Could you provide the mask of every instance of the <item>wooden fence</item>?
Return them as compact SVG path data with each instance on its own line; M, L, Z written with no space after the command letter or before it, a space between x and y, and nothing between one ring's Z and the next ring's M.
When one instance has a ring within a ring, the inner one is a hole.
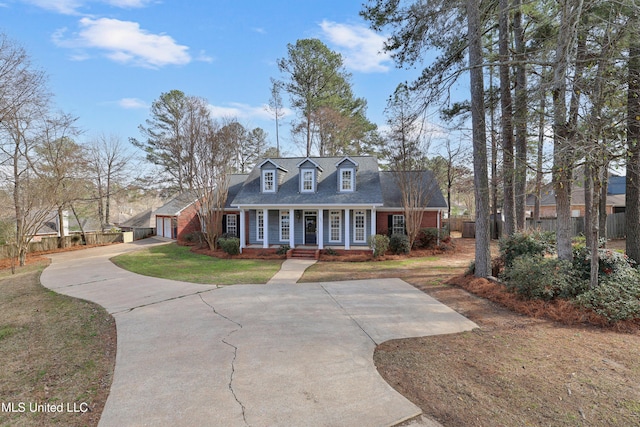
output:
M625 230L625 213L617 213L607 215L607 239L623 239L626 237ZM527 218L527 229L537 229L545 231L556 231L557 223L557 218L545 218L535 222L532 218ZM577 236L584 233L585 231L584 217L572 218L572 236Z
M607 214L607 239L622 239L626 238L625 229L625 213ZM474 219L469 217L453 217L445 221L451 231L463 232L463 237L473 237L475 229L474 223L471 228L469 223L473 223ZM536 222L531 218L526 218L526 229L535 229L555 232L557 228L557 218L544 218ZM577 236L585 233L584 217L576 217L571 219L572 223L572 236ZM494 224L491 222L492 237ZM497 228L501 231L501 223L499 223ZM465 236L465 230L467 235Z
M28 252L40 252L53 251L59 247L60 238L56 236L37 236L30 242ZM123 242L123 235L120 231L116 233L85 233L86 244L90 245L114 243L118 243ZM82 245L82 240L80 234L72 234L74 235L64 237L66 246L70 247ZM11 257L12 248L7 245L2 245L0 248L0 259L5 259Z

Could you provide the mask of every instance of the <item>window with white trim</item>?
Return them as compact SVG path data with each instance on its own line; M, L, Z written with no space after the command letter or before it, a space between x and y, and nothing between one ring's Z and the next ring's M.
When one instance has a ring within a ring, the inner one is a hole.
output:
M342 232L341 227L341 220L342 218L341 211L337 210L335 211L330 211L329 218L330 231L329 240L331 242L337 242L341 241Z
M275 192L275 173L277 173L273 170L264 170L262 173L262 186L263 192Z
M313 192L314 190L314 171L311 169L305 169L307 170L302 170L302 186L301 191L304 192Z
M237 216L233 214L231 214L226 216L226 232L231 235L236 236L238 235L237 230Z
M354 171L355 170L351 169L344 168L340 170L340 191L354 191Z
M392 228L391 233L394 234L405 234L405 219L404 215L393 215L392 218Z
M257 228L256 233L256 238L259 242L264 240L264 210L257 210L257 217L256 224Z
M354 234L353 241L359 243L366 243L366 211L354 211Z
M280 241L288 241L290 237L290 221L289 211L280 211Z

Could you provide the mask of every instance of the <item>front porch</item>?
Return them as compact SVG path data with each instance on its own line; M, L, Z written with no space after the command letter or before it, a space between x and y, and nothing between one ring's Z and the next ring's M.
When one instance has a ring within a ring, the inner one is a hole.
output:
M272 207L261 209L247 209L241 207L239 220L241 249L277 249L287 245L292 249L322 250L330 248L338 251L361 250L370 250L368 243L369 236L377 234L376 207L347 209L343 208L299 209L293 208L285 209Z

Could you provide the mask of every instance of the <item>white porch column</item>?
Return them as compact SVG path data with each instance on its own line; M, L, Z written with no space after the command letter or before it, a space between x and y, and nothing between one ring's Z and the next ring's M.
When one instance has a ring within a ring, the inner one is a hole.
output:
M243 248L245 248L246 237L245 222L245 211L244 209L240 209L240 222L239 226L240 236L240 253L242 253Z
M372 207L371 212L371 229L370 234L373 236L377 234L377 216L375 207Z
M263 209L263 248L266 248L265 249L269 247L269 220L268 209Z
M317 231L318 236L317 240L318 244L318 249L322 250L324 247L323 236L324 232L323 227L323 209L318 209L318 213L317 222L318 220Z
M437 245L440 245L440 237L441 219L441 210L438 210L437 213Z
M345 238L345 250L349 250L350 248L350 227L351 229L350 213L349 209L345 209Z
M295 246L295 240L294 217L294 209L289 209L289 226L290 228L289 245L292 250Z

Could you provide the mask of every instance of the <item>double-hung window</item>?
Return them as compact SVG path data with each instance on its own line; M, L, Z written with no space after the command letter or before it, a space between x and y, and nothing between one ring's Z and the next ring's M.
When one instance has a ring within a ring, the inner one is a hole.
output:
M313 192L314 190L314 172L311 168L306 170L302 170L302 192Z
M393 215L392 218L392 228L391 233L394 234L405 234L405 219L404 215Z
M354 173L353 169L341 169L340 174L340 191L354 191Z
M238 235L237 230L237 216L233 214L229 214L231 215L226 215L226 232L231 235L236 236Z
M366 211L354 211L354 242L359 243L366 243Z
M338 210L334 211L330 211L329 219L330 227L330 231L329 242L337 242L341 241L342 232L341 228L341 224L342 220L341 211Z
M280 241L288 241L290 237L290 220L289 211L284 211L284 210L280 212Z
M277 173L273 170L265 170L262 174L262 186L263 192L275 192L275 173Z
M262 210L258 210L257 213L257 222L256 220L257 227L256 234L256 238L259 242L264 240L264 211Z

